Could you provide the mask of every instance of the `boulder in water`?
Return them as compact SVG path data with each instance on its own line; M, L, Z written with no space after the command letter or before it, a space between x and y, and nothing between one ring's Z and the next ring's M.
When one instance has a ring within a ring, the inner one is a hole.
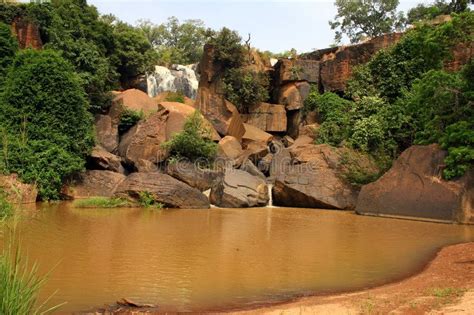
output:
M243 208L261 206L267 205L269 200L268 189L264 180L245 171L233 169L226 169L225 174L221 181L212 188L210 197L211 203L219 207L234 208Z
M407 217L474 224L474 174L472 170L462 178L454 181L446 181L441 178L441 173L444 167L444 160L446 156L446 151L441 150L437 144L426 146L413 146L404 151L395 162L390 170L377 181L362 187L357 203L356 211L360 214L400 217Z
M165 207L174 208L201 209L206 209L210 207L208 198L199 190L188 185L166 174L156 172L151 173L133 173L126 178L117 188L115 196L125 198L130 198L139 201L141 193L147 193L155 202L163 204Z

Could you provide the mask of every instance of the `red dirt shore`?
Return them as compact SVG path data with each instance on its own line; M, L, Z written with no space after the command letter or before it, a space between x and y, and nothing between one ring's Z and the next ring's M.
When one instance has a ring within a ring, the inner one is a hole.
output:
M401 281L365 290L348 293L306 297L289 302L275 305L264 306L249 310L218 312L212 314L231 314L240 315L265 314L349 314L474 314L474 242L444 247L429 264L420 273ZM160 314L159 309L134 309L117 307L106 310L100 310L92 314Z

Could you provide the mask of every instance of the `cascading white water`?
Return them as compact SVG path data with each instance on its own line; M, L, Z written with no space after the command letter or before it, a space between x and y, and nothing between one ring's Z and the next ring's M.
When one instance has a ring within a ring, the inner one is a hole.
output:
M273 190L273 186L275 185L271 184L269 184L267 185L269 197L268 207L273 207L273 196L272 194Z
M155 71L147 76L147 89L150 97L154 97L163 92L171 91L172 92L180 91L186 96L192 99L196 98L198 86L198 78L195 71L195 65L184 66L182 65L173 65L170 69L160 66L155 66Z

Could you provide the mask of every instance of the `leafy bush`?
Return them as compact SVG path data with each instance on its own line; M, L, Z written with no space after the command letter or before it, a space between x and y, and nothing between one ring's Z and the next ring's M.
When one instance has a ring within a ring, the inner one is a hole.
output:
M469 121L461 121L447 127L445 133L440 140L442 148L448 150L448 155L445 160L446 167L443 174L446 179L453 179L461 176L465 174L465 172L472 168L474 161L474 118Z
M40 197L44 199L58 199L62 181L65 177L83 169L85 157L89 154L94 143L92 131L92 117L87 111L89 105L79 78L74 71L71 65L67 62L57 53L50 50L37 51L31 50L24 50L17 55L8 73L0 103L0 127L7 131L1 144L1 154L4 161L4 171L18 173L24 182L38 184Z
M171 156L188 158L190 161L203 160L210 163L214 160L217 153L217 144L211 140L211 132L205 125L202 117L199 111L195 111L186 121L182 132L175 134L171 140L163 144L163 147L170 151Z
M244 54L243 56L244 49L241 43L241 38L238 33L229 29L224 27L224 28L212 37L209 42L214 48L214 62L218 63L222 65L224 69L229 68L236 68L242 65L244 58Z
M223 82L224 82L224 87L225 97L237 107L241 113L247 113L249 106L251 106L268 100L269 96L268 87L269 89L269 79L267 75L263 73L259 73L245 69L238 68L227 69Z
M183 103L184 105L185 101L185 97L183 93L178 91L179 92L168 92L170 93L166 96L165 101L170 102L174 102Z
M121 113L120 118L118 129L120 135L124 134L134 126L142 119L144 118L144 114L143 111L137 111L129 109L126 109Z

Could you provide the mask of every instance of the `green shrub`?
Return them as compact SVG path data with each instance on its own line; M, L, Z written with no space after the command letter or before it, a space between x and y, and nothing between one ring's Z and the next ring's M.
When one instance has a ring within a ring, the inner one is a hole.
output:
M179 92L169 92L169 93L165 99L165 101L170 102L174 102L183 103L184 105L185 101L185 97L183 93L178 91Z
M241 38L238 33L229 29L224 27L224 28L212 37L209 42L214 48L214 62L219 63L224 69L229 68L236 68L242 65L244 58L244 49L241 43Z
M118 129L120 135L124 134L134 126L142 119L144 118L144 115L143 111L137 111L129 109L126 109L121 113L120 118Z
M444 178L449 179L457 178L465 174L465 172L472 168L474 163L474 118L469 121L461 121L447 127L445 132L440 141L442 148L448 150L448 155L445 160L446 167L443 172Z
M241 113L247 113L250 106L263 102L268 100L269 96L268 89L270 84L268 76L264 73L260 73L240 68L227 69L223 80L224 86L225 97L237 107Z
M25 50L18 53L8 73L0 102L0 128L8 132L3 137L0 153L4 163L5 171L18 173L24 182L38 184L39 194L42 199L58 199L62 180L73 173L83 169L85 157L89 154L94 144L92 129L92 118L88 111L88 103L80 79L75 73L71 65L67 62L57 53L50 50L37 51L31 50Z
M159 209L161 209L165 206L155 200L152 193L145 191L142 192L139 192L139 197L138 201L141 206L145 208L149 208L153 207Z
M169 150L171 156L180 158L182 157L187 158L192 161L200 160L204 160L209 163L215 159L217 152L217 144L211 140L211 132L205 125L202 117L199 111L195 111L186 121L182 132L175 134L170 141L164 143L163 147Z
M73 205L78 208L117 208L130 207L131 203L126 200L119 198L96 197L92 197L94 198L91 198L79 200L74 201Z

